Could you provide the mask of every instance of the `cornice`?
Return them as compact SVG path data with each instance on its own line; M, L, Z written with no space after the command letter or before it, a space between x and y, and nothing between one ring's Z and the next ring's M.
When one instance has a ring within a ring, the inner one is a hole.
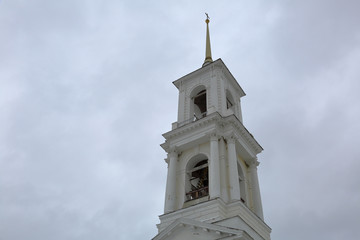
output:
M240 97L242 97L246 95L246 94L237 81L230 71L222 60L220 59L222 64L224 67L226 71L223 71L224 74L227 78L232 80L233 87L238 88L238 89L240 92Z
M195 77L211 69L211 67L215 66L219 61L223 61L221 59L217 59L217 60L198 69L172 82L179 90L180 83L186 81Z
M217 111L199 120L190 123L172 130L168 132L163 134L163 137L167 140L161 145L165 151L169 151L170 142L174 141L174 140L194 131L194 130L198 130L205 127L215 123L216 125L215 129L214 129L208 134L215 133L221 136L221 129L225 128L229 126L233 128L235 131L231 133L233 137L234 136L241 137L242 141L243 139L247 145L251 147L256 154L260 153L263 149L253 136L245 127L235 115L231 115L226 117L222 117Z
M229 239L252 239L248 234L246 231L238 229L226 227L224 226L207 223L195 220L188 218L180 218L176 220L157 235L153 240L160 240L165 239L173 233L174 233L176 229L180 228L189 227L192 229L197 229L197 228L202 230L205 232L212 232L219 236L219 237Z
M229 116L224 118L226 122L231 124L234 128L236 128L238 133L240 133L241 137L247 141L256 151L256 153L259 153L263 151L263 149L259 143L257 142L253 136L247 129L239 120L235 115L231 115Z
M223 73L225 77L231 80L230 82L232 83L234 88L237 88L240 92L240 97L247 95L245 93L235 78L222 60L221 57L213 62L190 73L172 82L179 90L180 88L181 83L182 83L194 78L199 75L203 74L207 71L211 70L211 68L218 68Z
M210 114L205 117L193 122L187 124L182 126L163 134L162 136L167 140L169 140L182 135L195 129L197 129L203 126L206 126L212 123L220 121L222 117L221 116L218 112L213 112L215 113Z

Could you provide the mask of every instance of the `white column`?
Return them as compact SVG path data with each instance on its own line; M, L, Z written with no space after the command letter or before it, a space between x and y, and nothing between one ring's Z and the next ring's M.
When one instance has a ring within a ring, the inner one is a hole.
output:
M259 163L256 158L250 165L249 168L251 179L252 199L253 201L254 211L257 216L263 220L263 212L261 198L259 184L258 180L257 167L259 164Z
M233 201L240 200L240 188L239 181L238 168L236 152L235 143L235 138L232 136L227 139L228 148L228 152L229 172L230 194L230 200Z
M213 199L219 197L220 197L220 173L219 154L219 150L218 137L214 132L210 137L210 149L209 170L209 188L210 198Z
M175 150L171 150L168 154L169 163L166 187L166 195L164 211L166 213L176 210L175 208L176 202L176 172L177 164L178 154Z

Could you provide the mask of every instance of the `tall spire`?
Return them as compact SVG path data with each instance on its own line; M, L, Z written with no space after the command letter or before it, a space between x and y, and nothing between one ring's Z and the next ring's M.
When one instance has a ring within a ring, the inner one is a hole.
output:
M205 21L207 26L206 39L206 47L205 60L202 66L204 66L212 62L213 62L211 52L210 40L209 27L209 21L210 23L209 17L207 13L205 13L207 17L207 19Z

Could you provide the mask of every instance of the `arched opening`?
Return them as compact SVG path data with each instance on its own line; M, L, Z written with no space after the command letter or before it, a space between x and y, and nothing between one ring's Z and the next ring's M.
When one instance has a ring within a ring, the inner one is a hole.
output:
M191 115L194 119L193 120L195 121L202 118L206 116L207 112L207 97L206 90L204 86L200 86L193 90L193 91L191 95L192 102L191 111Z
M208 166L208 159L205 155L201 154L199 154L191 159L188 164L187 168L186 189L186 201L188 201L204 197L209 195Z
M242 168L240 164L238 162L238 174L239 178L240 194L240 199L243 203L247 204L246 189L246 183L243 171L242 172Z
M229 90L226 90L226 103L227 109L228 109L232 108L235 104L234 100Z

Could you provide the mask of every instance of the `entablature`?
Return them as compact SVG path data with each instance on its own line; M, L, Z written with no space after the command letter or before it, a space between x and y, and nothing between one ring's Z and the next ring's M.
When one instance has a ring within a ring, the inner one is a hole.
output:
M256 155L262 151L263 149L248 130L244 126L234 114L223 118L217 111L203 118L174 129L162 135L165 139L165 143L161 144L162 148L168 153L172 148L176 148L180 152L194 145L203 143L209 140L211 134L215 134L226 139L231 136L236 139L236 145L244 158L248 163L256 158Z
M215 61L190 73L182 77L177 80L173 81L173 84L180 90L182 85L186 82L195 78L203 74L204 74L208 73L210 68L218 69L222 70L222 72L226 78L230 80L232 84L232 86L240 92L240 97L244 96L246 95L242 88L241 87L232 74L226 66L224 62L223 62L221 58L220 58Z

